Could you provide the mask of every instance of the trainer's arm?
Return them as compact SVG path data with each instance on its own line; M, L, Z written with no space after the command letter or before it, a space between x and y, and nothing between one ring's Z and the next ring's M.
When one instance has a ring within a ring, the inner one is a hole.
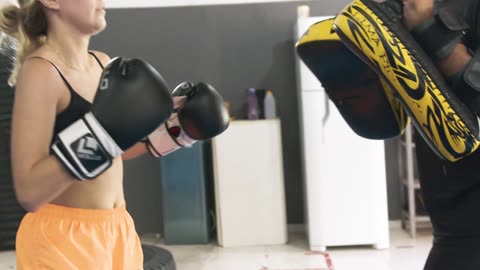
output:
M445 77L449 77L461 71L468 63L472 57L471 55L463 43L459 43L454 49L451 54L450 54L444 59L438 62L437 66L444 75Z
M433 17L434 13L434 0L402 0L403 4L403 22L409 31L411 30L416 26ZM449 77L462 70L471 59L471 55L463 43L459 43L448 56L437 63L437 66L444 75L445 77Z

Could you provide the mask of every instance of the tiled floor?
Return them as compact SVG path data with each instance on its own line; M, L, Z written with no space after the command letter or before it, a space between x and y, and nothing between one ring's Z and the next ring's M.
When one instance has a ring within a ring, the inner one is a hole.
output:
M427 230L420 231L415 241L411 239L408 234L398 228L391 228L391 248L383 250L376 250L371 247L353 247L331 248L327 250L328 255L308 252L307 240L304 233L296 232L289 234L289 241L288 245L249 247L223 248L214 244L195 246L164 246L161 241L151 236L142 237L142 242L161 246L171 251L174 255L178 270L334 270L421 270L431 245L431 232ZM0 252L0 270L14 270L15 256L14 252Z

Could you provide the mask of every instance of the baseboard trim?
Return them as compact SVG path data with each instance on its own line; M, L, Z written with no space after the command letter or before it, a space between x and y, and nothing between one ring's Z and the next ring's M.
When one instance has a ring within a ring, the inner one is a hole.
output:
M392 229L398 229L402 227L401 224L402 223L401 220L390 220L389 223L389 228Z
M306 232L306 224L288 224L287 228L288 232ZM401 228L401 220L389 220L389 228L392 229L396 229Z
M306 224L288 224L287 228L288 232L292 233L305 232L306 232Z

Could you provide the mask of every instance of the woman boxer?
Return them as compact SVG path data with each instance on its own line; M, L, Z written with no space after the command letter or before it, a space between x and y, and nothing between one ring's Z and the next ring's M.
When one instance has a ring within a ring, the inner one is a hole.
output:
M29 212L22 220L17 236L16 249L17 269L143 269L143 257L140 242L131 217L126 210L122 185L123 173L121 156L114 158L111 167L91 181L76 181L50 152L50 146L58 133L90 110L104 66L111 60L102 52L88 50L90 38L99 33L106 27L104 2L100 0L19 0L17 5L5 6L0 13L0 30L16 38L18 42L16 61L10 80L15 86L15 98L12 119L12 170L17 197L22 206ZM123 158L131 158L146 150L142 145L140 152L133 150L124 152Z

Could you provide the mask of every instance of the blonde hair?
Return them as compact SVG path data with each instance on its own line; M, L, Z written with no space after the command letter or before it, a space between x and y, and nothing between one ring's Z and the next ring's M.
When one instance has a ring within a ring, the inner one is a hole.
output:
M37 0L18 0L19 5L8 5L0 9L0 32L13 37L16 41L15 63L8 84L15 85L19 69L28 55L45 43L48 22L45 13L42 8L41 3Z

